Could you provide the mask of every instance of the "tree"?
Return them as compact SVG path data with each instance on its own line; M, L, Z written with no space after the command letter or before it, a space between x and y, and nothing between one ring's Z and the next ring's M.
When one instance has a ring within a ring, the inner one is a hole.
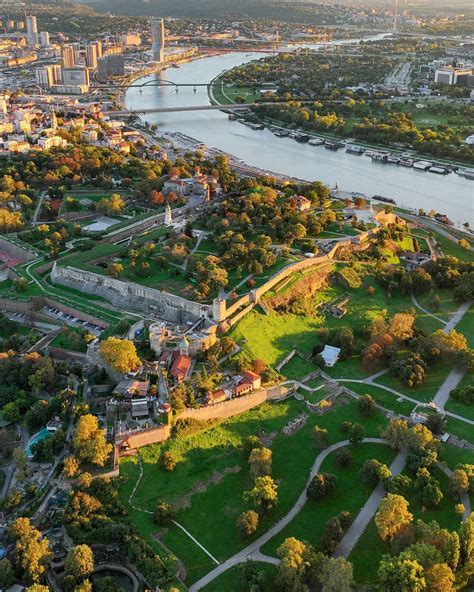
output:
M120 263L109 263L108 267L107 268L107 273L112 277L116 278L120 277L123 273L124 269L124 266Z
M367 394L359 398L358 405L359 411L362 415L367 417L371 416L375 413L376 409L376 404L372 396Z
M261 507L264 512L268 512L276 505L278 498L277 490L278 486L270 476L256 477L254 486L251 490L244 493L244 501L247 503L251 503L256 507Z
M350 435L349 439L351 443L355 445L363 441L364 435L364 429L362 425L358 423L354 423L350 431Z
M103 468L114 446L106 441L104 430L99 427L98 420L96 416L89 414L79 417L73 437L73 447L77 458L82 462L90 463Z
M437 507L444 497L442 492L437 481L433 479L422 489L421 494L421 498L424 505L431 507Z
M378 576L378 590L381 592L422 592L426 589L426 584L423 572L423 568L417 561L384 555L381 560L377 574Z
M237 520L237 528L243 537L248 537L254 533L257 530L259 518L257 513L253 510L249 510L241 513Z
M379 508L375 516L375 522L379 535L383 541L391 540L404 526L412 522L413 516L408 509L409 504L405 498L399 495L389 493L380 503Z
M120 214L123 210L125 204L123 200L119 194L113 194L109 197L104 197L98 202L96 207L98 212L112 216Z
M263 444L261 440L258 436L254 435L249 435L244 439L243 444L243 448L245 456L248 458L252 450L256 448L263 447Z
M65 564L65 569L66 575L72 576L76 581L86 579L94 570L94 556L90 547L84 543L71 548L68 553Z
M408 493L412 483L412 481L407 475L399 474L388 479L384 481L384 485L387 492L404 496L404 495Z
M381 463L376 459L372 459L365 461L360 471L360 476L363 482L369 485L375 486L380 480L390 477L390 473L389 469L385 465Z
M172 520L173 516L173 512L170 504L166 502L162 501L157 504L157 505L153 515L154 520L158 525L166 526L170 524Z
M398 450L402 448L407 444L408 438L408 431L409 429L407 421L402 419L394 419L389 422L382 435L389 443L393 449Z
M244 589L253 592L264 592L265 586L266 575L265 571L259 569L259 565L256 561L248 560L244 563L239 565L240 576L240 580Z
M50 592L50 588L47 586L39 584L34 584L26 588L26 592Z
M469 479L467 473L463 470L458 468L454 470L450 478L450 490L459 495L466 493L469 489Z
M460 563L463 567L474 562L474 514L472 511L466 521L462 523L459 531L460 551Z
M320 428L317 424L312 431L312 435L316 448L320 450L326 448L329 444L329 434L328 430L324 428Z
M405 341L409 339L413 336L413 326L415 319L414 315L407 313L396 313L392 318L390 323L388 332L392 337L401 341Z
M305 572L309 566L305 558L307 547L304 543L295 538L291 537L284 540L284 541L277 550L277 554L281 561L277 569L277 574L275 582L280 590L291 592L307 592L308 588L303 584L302 580Z
M159 464L160 462L160 467L164 470L168 472L172 472L175 468L178 462L178 458L172 451L166 451L161 454Z
M466 241L468 240L462 238L458 241L458 245L463 249L466 251L469 251L471 247L469 241Z
M434 565L425 571L425 577L427 588L430 592L455 592L454 583L455 577L453 572L449 566L445 563L439 563Z
M333 517L326 522L324 531L321 539L321 543L324 550L328 555L333 553L342 539L344 535L344 531L338 517Z
M78 473L80 468L80 464L77 458L73 456L69 456L64 459L63 468L63 473L66 478L70 478L75 477Z
M0 560L0 589L5 590L13 584L15 580L15 576L13 568L11 563L8 558L4 558Z
M343 447L338 450L336 454L336 462L339 467L344 468L348 467L352 462L352 453L345 447Z
M259 477L271 474L272 462L272 451L265 447L254 448L250 453L249 460L248 460L250 467L250 474L253 480Z
M110 367L119 372L124 373L137 370L140 364L140 360L133 342L129 340L116 338L117 337L109 337L100 343L99 352L102 358Z
M25 577L29 582L36 583L42 578L46 568L45 567L51 556L48 539L42 536L41 532L32 525L29 518L21 517L15 520L10 527L10 534L15 542L14 554L16 562Z
M322 592L351 592L353 584L353 568L351 563L342 557L336 558L329 558L325 564L322 567L321 573L319 578L322 585Z
M327 473L319 473L313 477L307 488L307 494L309 498L315 500L319 500L333 493L336 487L337 479L335 475Z

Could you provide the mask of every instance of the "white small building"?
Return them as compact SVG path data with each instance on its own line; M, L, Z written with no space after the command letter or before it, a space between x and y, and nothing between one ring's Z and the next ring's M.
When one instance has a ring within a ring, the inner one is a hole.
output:
M325 363L325 366L329 367L333 367L338 360L341 350L342 349L333 346L325 345L324 349L321 353Z

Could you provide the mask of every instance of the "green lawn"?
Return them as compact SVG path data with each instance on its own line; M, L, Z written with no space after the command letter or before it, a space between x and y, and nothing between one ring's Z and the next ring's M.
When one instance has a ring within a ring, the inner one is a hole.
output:
M409 401L404 400L402 401L397 401L397 396L376 386L363 384L354 382L349 382L345 383L341 383L357 393L361 395L370 394L378 404L397 413L408 417L415 406L415 404Z
M242 565L238 565L226 571L206 586L202 588L203 592L248 592L248 587L243 583L241 573ZM259 562L255 564L258 570L264 572L266 576L263 592L274 592L275 588L274 580L276 573L276 566L267 563Z
M87 345L85 341L78 342L70 337L73 335L78 335L79 337L80 331L73 327L67 327L62 330L54 339L51 343L51 346L65 349L70 351L82 353L86 353L87 349Z
M469 347L474 349L474 306L471 306L466 312L461 320L456 327L456 331L462 333L466 338Z
M320 540L323 533L326 521L343 511L349 511L355 519L360 509L373 491L373 487L362 482L359 476L359 472L365 461L374 458L385 464L390 465L396 453L385 444L362 444L348 447L353 457L353 463L348 467L343 469L339 468L336 462L336 451L326 458L321 467L321 472L326 472L336 475L337 479L336 491L328 499L324 499L318 502L308 500L302 510L289 525L262 547L261 551L266 554L276 556L277 549L286 538L293 537L307 542L320 549Z
M406 386L396 377L390 373L385 374L376 380L376 382L394 389L401 393L416 399L422 402L427 402L431 401L451 370L451 367L441 363L439 363L432 366L428 369L424 384L419 387L411 388Z
M354 290L345 290L337 285L330 285L316 293L314 302L327 302L347 291L350 295L350 300L347 306L348 312L341 320L328 315L322 315L315 310L314 315L279 314L272 311L267 315L254 310L244 317L232 331L232 337L238 342L243 344L243 351L249 358L261 358L273 366L280 361L294 348L306 354L310 354L314 346L318 344L317 330L323 327L336 330L345 327L360 329L386 308L390 314L407 310L412 304L408 297L401 295L394 295L390 298L376 283L372 276L366 276L361 288ZM326 370L331 376L345 378L362 378L368 374L360 366L359 357L337 362L334 368ZM374 287L375 293L368 299L366 290L370 284ZM360 345L365 345L361 340Z
M248 434L278 432L271 445L273 453L272 474L279 484L279 501L277 507L267 516L262 517L255 537L261 535L273 523L289 511L305 486L309 472L317 453L311 445L310 431L315 424L328 428L333 443L346 437L340 430L341 423L359 417L355 401L336 408L320 417L312 414L301 429L289 436L281 433L282 428L306 408L305 404L291 399L277 404L264 404L250 411L190 437L170 440L166 444L149 446L141 450L144 464L144 475L133 501L138 507L153 510L160 499L176 504L186 498L190 505L177 510L177 520L186 528L220 561L232 555L249 542L241 539L235 527L236 518L247 508L241 496L251 485L247 462L240 448L242 440ZM163 536L163 541L184 563L188 572L187 583L195 581L212 567L206 555L182 536L178 528L170 528ZM121 463L121 496L126 505L139 473L136 458L124 458ZM157 467L156 462L162 449L169 449L176 453L180 460L173 473L165 473ZM156 529L148 515L130 508L131 519L148 538ZM360 418L366 429L365 436L378 436L380 427L384 425L385 419L380 413L368 419ZM224 476L223 469L233 470Z
M469 405L462 403L458 401L451 396L445 406L446 410L469 419L474 420L474 405ZM466 372L463 378L459 383L457 388L463 388L469 385L474 384L474 372Z
M454 256L463 261L470 262L474 262L474 252L465 250L457 244L457 242L451 240L435 232L434 233L435 237L438 244L442 250L445 256L450 255Z
M280 373L289 379L293 379L298 380L317 370L317 367L313 364L297 355L295 355L290 361L281 368Z
M425 308L441 319L448 321L453 313L458 309L459 305L454 299L452 290L445 288L436 288L434 291L416 296L421 306ZM432 311L430 308L429 303L435 293L438 295L440 300L440 307L438 311ZM442 328L441 323L438 328Z

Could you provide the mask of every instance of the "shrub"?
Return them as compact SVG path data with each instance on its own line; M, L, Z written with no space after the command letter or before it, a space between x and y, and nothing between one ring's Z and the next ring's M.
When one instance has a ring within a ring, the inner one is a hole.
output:
M170 451L166 451L161 454L159 462L161 468L166 471L170 472L174 470L178 462L177 456Z
M319 500L326 497L330 494L335 491L337 479L335 475L326 473L319 473L314 476L307 488L308 497L314 500Z
M240 514L236 522L237 528L242 536L247 537L253 534L257 530L259 518L257 513L251 509Z
M348 467L352 462L352 455L350 451L346 448L345 447L339 449L336 454L336 462L339 467L344 468Z

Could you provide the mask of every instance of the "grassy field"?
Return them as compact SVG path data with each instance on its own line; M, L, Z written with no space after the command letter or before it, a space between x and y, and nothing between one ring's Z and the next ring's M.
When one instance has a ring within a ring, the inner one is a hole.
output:
M320 540L323 533L326 521L343 511L349 511L354 518L360 509L373 491L374 487L363 483L359 476L359 472L365 461L374 458L385 464L390 465L396 453L386 445L380 444L362 444L355 446L351 445L347 447L352 454L353 461L349 467L342 469L336 463L336 451L326 458L321 467L321 472L326 472L336 475L337 479L336 491L332 494L330 498L319 501L308 500L302 510L289 525L262 547L261 551L266 554L276 556L276 550L286 538L293 537L307 542L320 549Z
M394 411L396 413L404 415L408 417L415 406L415 404L409 401L404 400L402 401L397 401L397 396L385 390L373 385L369 385L353 382L342 383L350 389L361 395L370 394L376 402L387 409Z
M86 353L87 349L86 342L82 340L81 342L71 339L71 335L80 335L80 331L73 327L67 327L62 330L54 339L51 343L51 346L65 349L70 351L82 353Z
M220 104L233 104L237 102L237 98L241 98L245 100L239 102L253 103L260 98L260 93L249 87L224 85L221 79L217 79L213 85L212 88L213 95L216 101Z
M469 405L462 403L451 397L450 397L447 402L445 406L446 410L469 419L474 420L474 405ZM457 388L461 388L466 387L474 384L474 374L472 371L466 373L463 378L459 383Z
M262 517L255 538L263 533L292 507L305 485L317 452L311 445L311 430L316 423L329 430L332 443L345 438L340 428L341 423L359 417L355 401L336 408L320 417L312 415L301 429L291 435L284 435L280 430L306 408L304 404L291 399L277 404L264 404L246 413L223 422L216 426L192 436L169 441L163 445L153 445L142 449L144 475L133 501L137 507L153 510L160 499L179 506L176 519L186 528L220 561L232 555L249 542L242 540L235 527L236 519L247 507L241 496L251 485L247 462L241 450L242 439L247 435L275 433L271 448L273 452L272 474L279 484L279 503L270 514ZM164 544L184 562L188 575L185 583L193 582L213 567L210 561L178 528L171 528L161 536ZM139 468L135 458L126 458L121 461L121 496L126 505L139 473ZM157 530L148 514L129 508L132 520L146 537L153 537ZM163 449L172 450L180 460L174 472L166 473L159 469L156 462ZM385 417L377 414L369 419L360 419L364 424L367 436L378 436L380 427L384 425Z
M361 328L385 309L391 314L407 310L412 302L407 296L395 295L391 298L375 283L372 277L368 276L364 280L363 286L355 290L345 290L336 285L331 285L317 293L315 301L326 302L346 292L350 293L350 300L347 306L348 312L341 320L328 315L319 315L315 309L314 315L278 314L272 311L267 315L254 310L241 320L231 333L236 342L242 343L243 351L249 358L261 358L273 366L283 359L292 349L296 348L305 354L311 354L313 347L318 343L317 330L323 327L336 330L347 326L353 329ZM337 362L333 368L327 370L331 376L345 378L362 378L368 375L360 366L359 357ZM370 284L375 288L375 294L367 298L367 288Z
M226 571L202 589L205 592L248 592L248 587L242 580L240 564ZM274 580L276 573L276 567L272 564L258 562L256 565L258 571L262 571L265 573L266 577L263 590L265 592L274 592L275 586Z
M390 373L385 374L376 380L378 383L394 389L403 394L405 394L422 402L428 402L432 400L436 394L439 388L443 383L452 368L439 362L428 369L424 384L420 387L410 388L405 385L395 376Z

